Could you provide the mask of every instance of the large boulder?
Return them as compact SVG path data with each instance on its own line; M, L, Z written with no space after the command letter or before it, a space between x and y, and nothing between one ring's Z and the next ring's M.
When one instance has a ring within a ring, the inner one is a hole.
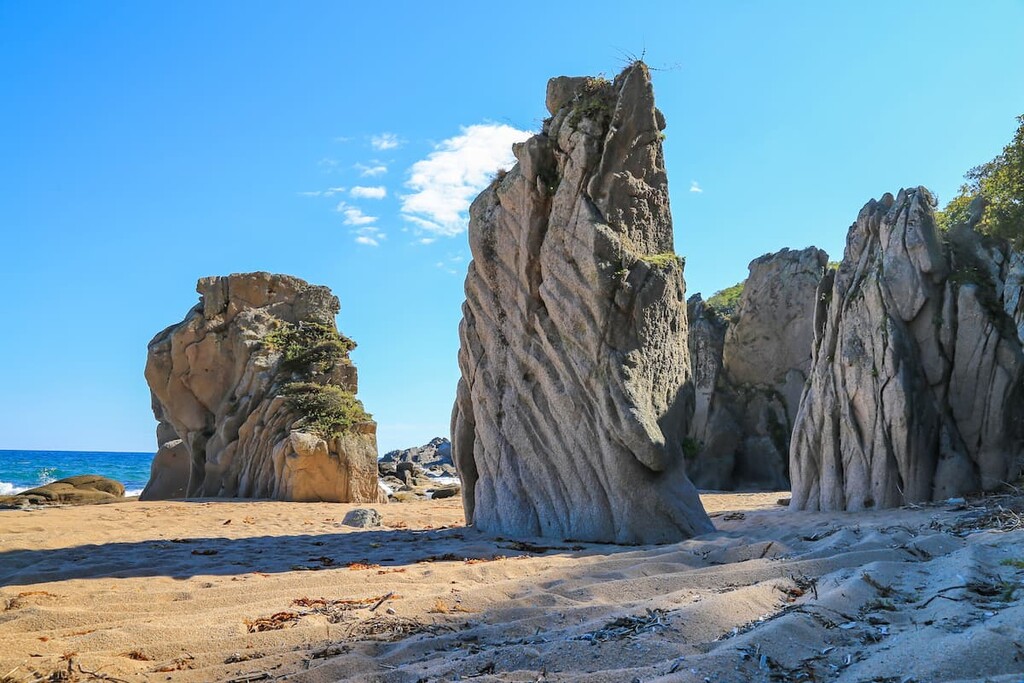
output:
M844 258L832 281L825 280L818 296L822 302L815 320L815 344L810 381L800 404L791 445L792 508L815 510L855 510L937 500L994 488L1019 476L1024 456L1024 356L1007 296L1018 290L993 276L1012 272L1012 253L1005 247L989 243L967 227L953 231L945 245L936 230L932 195L920 186L868 202L849 231Z
M461 374L452 421L452 451L461 479L467 521L488 532L623 543L673 542L712 529L695 489L686 476L682 448L685 421L692 408L682 261L675 254L662 145L663 116L655 107L649 70L640 61L627 67L612 83L599 78L552 79L546 101L553 114L539 134L513 148L519 163L492 183L470 208L469 240L473 256L466 279L459 359Z
M140 498L213 497L265 498L294 501L377 502L382 498L377 485L375 424L356 398L357 375L348 355L355 343L338 334L334 320L340 306L329 289L290 276L258 272L200 279L197 286L201 299L182 322L165 329L150 342L145 376L152 392L160 448L146 489Z
M752 260L736 311L726 319L697 297L690 298L691 316L690 352L693 365L697 398L687 444L690 479L703 488L720 489L752 488L767 489L788 488L789 441L799 402L810 369L815 296L827 266L827 253L811 246L802 250L785 249Z
M125 488L122 483L99 475L79 475L59 480L9 496L0 497L0 508L14 508L39 505L77 505L116 502L124 499Z

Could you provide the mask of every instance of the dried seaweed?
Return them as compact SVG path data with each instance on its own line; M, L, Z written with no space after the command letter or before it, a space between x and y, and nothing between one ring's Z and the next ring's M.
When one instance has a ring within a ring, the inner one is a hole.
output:
M252 620L243 620L249 633L264 632L264 631L277 630L293 626L298 622L301 615L295 612L282 611L267 617L262 617Z
M593 643L604 642L626 638L635 638L639 635L652 632L658 629L667 629L668 625L661 621L666 614L665 610L655 609L647 609L645 615L619 617L605 624L602 628L573 637L572 640L584 640Z

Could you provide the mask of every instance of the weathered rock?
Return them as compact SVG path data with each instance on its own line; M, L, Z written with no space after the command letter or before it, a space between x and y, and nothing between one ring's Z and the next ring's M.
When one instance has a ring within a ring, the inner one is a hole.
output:
M382 515L376 510L368 508L357 508L347 512L342 521L342 525L360 528L380 527L382 523Z
M79 475L66 478L12 495L0 497L0 508L14 508L41 505L80 505L123 501L125 489L122 483L99 475Z
M457 496L461 493L461 487L457 485L448 486L437 488L432 492L430 497L435 500L440 499L444 499Z
M139 497L141 501L158 500L181 499L186 497L191 469L191 458L187 448L181 439L174 438L162 443L152 462L150 478Z
M395 471L397 465L403 463L409 463L419 471L428 473L432 476L452 476L455 472L451 452L451 443L447 438L437 437L423 446L400 450L391 451L384 455L378 462L378 470L382 473Z
M951 247L944 246L935 228L932 196L922 187L868 202L849 231L844 258L830 287L823 287L819 296L825 301L816 320L815 347L810 382L801 400L791 446L792 508L816 510L856 510L946 499L981 490L989 490L1018 476L1024 459L1024 356L1013 320L1007 314L1004 296L988 274L993 266L980 237L969 230L951 238Z
M470 209L469 239L473 257L467 274L459 359L461 372L452 424L452 452L460 476L467 520L483 530L507 534L632 543L675 541L712 529L694 488L686 477L681 445L691 401L682 262L675 256L660 130L664 123L655 108L648 68L638 61L609 83L601 79L553 79L547 104L559 107L540 134L513 148L519 163L480 195Z
M377 484L375 425L356 400L357 374L347 355L354 344L337 333L334 320L340 304L326 287L313 286L292 276L250 273L201 279L196 287L202 298L182 322L159 333L150 344L145 375L152 391L161 452L167 454L160 462L177 461L182 448L190 461L185 496L259 498L299 501L376 502L382 497ZM182 477L156 464L144 499L176 494Z
M787 249L752 260L736 313L727 322L697 298L691 299L691 323L690 350L694 371L697 400L688 443L690 477L699 487L715 489L755 488L776 489L789 487L788 470L789 440L800 399L810 367L816 292L827 265L827 253L811 246L800 251Z

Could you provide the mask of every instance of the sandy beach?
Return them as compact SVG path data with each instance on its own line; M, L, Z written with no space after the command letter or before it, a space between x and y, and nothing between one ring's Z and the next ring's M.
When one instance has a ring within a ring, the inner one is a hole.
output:
M451 499L375 506L383 516L383 527L363 530L339 525L351 505L224 501L125 503L0 512L0 681L82 680L169 681L634 681L1020 681L1024 665L1024 530L1000 531L1018 524L1021 498L1004 497L927 507L852 514L793 513L776 504L785 493L703 495L717 531L676 545L634 547L489 536L464 526L461 504Z

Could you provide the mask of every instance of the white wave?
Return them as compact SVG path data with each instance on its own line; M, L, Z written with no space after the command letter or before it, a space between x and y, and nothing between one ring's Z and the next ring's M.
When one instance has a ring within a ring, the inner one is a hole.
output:
M12 495L25 489L23 487L19 487L7 482L0 481L0 495Z
M434 484L442 486L447 486L455 484L460 484L460 478L453 476L432 476L428 475L427 478Z
M126 497L132 497L141 495L143 489L127 489L126 487L124 495Z

